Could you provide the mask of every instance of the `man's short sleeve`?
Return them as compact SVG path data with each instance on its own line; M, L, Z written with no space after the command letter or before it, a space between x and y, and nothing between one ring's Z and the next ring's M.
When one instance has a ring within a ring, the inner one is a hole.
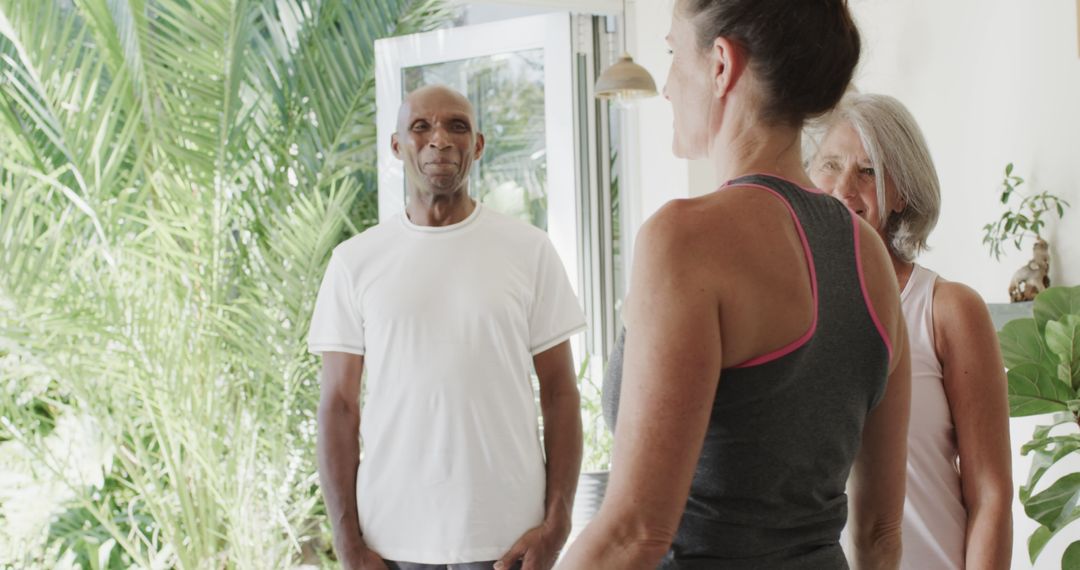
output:
M565 268L549 240L545 239L540 254L534 289L534 296L529 317L530 339L530 353L536 355L557 345L586 328L586 320L566 274Z
M315 305L308 336L308 348L310 352L320 354L326 352L342 352L363 355L365 350L365 342L362 321L362 316L356 308L355 291L348 271L339 256L335 253L328 264Z

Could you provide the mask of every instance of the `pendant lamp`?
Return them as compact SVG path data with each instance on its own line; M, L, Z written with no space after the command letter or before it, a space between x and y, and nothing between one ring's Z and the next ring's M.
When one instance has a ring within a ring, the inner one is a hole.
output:
M652 97L658 94L655 82L647 70L643 67L635 63L626 49L626 22L627 16L626 1L623 0L623 14L624 28L622 33L623 53L619 60L602 72L595 85L595 97L599 99L608 99L625 100Z

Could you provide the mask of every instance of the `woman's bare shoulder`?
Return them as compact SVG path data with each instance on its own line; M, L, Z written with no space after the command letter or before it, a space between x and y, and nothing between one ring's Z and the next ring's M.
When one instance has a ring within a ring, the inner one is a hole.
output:
M987 307L981 296L972 288L964 284L939 277L935 283L933 302L933 324L935 336L935 348L940 360L946 361L957 355L971 352L984 355L996 352L997 336Z
M969 325L972 319L978 319L989 314L982 297L973 288L960 282L951 281L939 276L934 285L934 295L933 306L935 315L941 317L944 325L952 327Z

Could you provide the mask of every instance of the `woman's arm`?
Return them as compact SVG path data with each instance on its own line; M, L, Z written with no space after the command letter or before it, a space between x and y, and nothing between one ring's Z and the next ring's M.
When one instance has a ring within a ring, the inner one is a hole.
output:
M889 376L885 396L875 409L868 415L864 426L861 445L852 467L849 479L850 513L849 526L853 542L852 567L857 570L895 569L899 567L902 550L902 526L906 480L907 429L910 410L910 372L909 351L905 329L900 326L893 336L895 366Z
M614 461L608 493L597 517L576 541L559 568L569 569L654 569L671 545L684 508L710 416L721 369L721 347L718 298L702 268L699 238L686 228L681 201L664 207L640 231L631 280L632 293L624 314L628 325L618 427L615 437Z
M985 304L976 292L962 284L939 280L935 287L933 310L936 351L943 370L945 390L955 427L959 451L962 492L968 515L965 554L967 568L1008 570L1011 562L1012 540L1011 502L1013 495L1008 417L1007 383L997 337Z
M861 243L860 255L868 292L875 311L888 333L893 348L889 374L884 397L866 418L859 451L855 458L849 480L849 529L853 540L852 567L857 570L899 568L902 550L902 527L906 481L907 436L910 412L911 384L909 347L906 327L903 320L896 277L883 242L877 238L875 230L867 223L860 221Z

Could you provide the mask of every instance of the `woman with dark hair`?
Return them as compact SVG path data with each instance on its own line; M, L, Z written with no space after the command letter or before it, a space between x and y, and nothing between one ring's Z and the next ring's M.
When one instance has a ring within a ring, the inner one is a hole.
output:
M802 165L800 138L803 121L832 109L844 93L859 57L859 36L845 2L838 0L677 0L668 39L673 58L664 92L675 110L674 153L683 158L710 158L724 186L707 196L670 202L647 221L640 232L624 314L626 332L612 357L610 385L618 420L609 489L601 511L566 554L563 569L672 569L785 568L840 569L849 567L838 537L851 513L854 563L861 568L895 568L900 557L910 379L906 337L896 282L887 252L873 228L833 198L811 187Z

